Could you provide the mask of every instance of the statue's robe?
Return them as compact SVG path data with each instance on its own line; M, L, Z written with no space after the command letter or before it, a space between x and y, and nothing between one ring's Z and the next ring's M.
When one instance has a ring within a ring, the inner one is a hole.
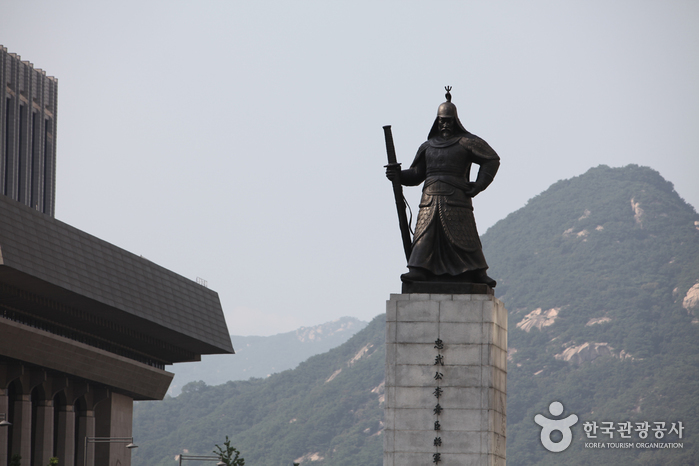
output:
M433 137L421 145L410 168L401 172L401 183L407 185L417 185L424 181L423 192L408 266L426 269L436 275L455 275L488 268L482 249L473 214L472 197L490 184L499 166L499 156L486 142L476 136L466 132L448 139ZM469 182L472 163L481 165L476 182Z

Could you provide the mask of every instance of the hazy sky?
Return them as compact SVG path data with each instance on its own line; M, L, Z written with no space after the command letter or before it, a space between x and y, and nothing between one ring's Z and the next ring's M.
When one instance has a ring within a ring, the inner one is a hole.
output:
M57 218L189 278L202 277L219 293L231 334L268 335L351 315L367 320L383 312L389 293L400 292L399 274L406 271L390 183L384 178L385 150L382 125L392 125L399 160L409 166L418 146L424 141L449 84L464 127L485 139L501 155L502 167L490 188L474 200L480 234L556 181L579 175L596 165L647 165L659 171L691 205L699 206L699 6L697 1L336 1L66 1L0 0L0 44L59 79ZM420 188L405 189L416 214Z

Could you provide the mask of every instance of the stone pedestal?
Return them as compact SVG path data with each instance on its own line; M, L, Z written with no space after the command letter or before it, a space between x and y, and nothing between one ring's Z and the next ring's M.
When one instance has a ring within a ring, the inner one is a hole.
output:
M507 353L507 311L499 300L488 294L413 294L393 294L387 303L384 466L424 466L430 464L441 466L506 465L506 375Z

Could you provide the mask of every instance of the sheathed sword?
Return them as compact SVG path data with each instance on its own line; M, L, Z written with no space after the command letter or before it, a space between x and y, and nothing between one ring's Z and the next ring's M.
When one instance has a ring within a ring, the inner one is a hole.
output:
M406 206L402 190L402 186L399 179L392 180L394 196L397 210L401 234L406 260L409 261L412 248L412 241L410 235L409 226L406 211ZM397 162L390 124L383 127L385 137L388 160L386 167L395 166L400 167L401 164Z

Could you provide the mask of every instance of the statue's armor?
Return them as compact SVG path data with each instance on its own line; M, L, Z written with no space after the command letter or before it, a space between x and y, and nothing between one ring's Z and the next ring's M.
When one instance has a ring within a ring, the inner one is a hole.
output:
M471 198L464 194L465 180L469 179L471 163L459 143L443 148L428 147L425 154L426 170L426 175L414 239L419 242L421 236L425 234L429 225L433 222L439 222L450 242L467 251L473 251L482 247L476 229Z
M499 157L482 139L469 133L447 140L432 138L421 146L411 168L403 172L404 184L415 185L424 181L423 190L410 259L407 265L426 269L436 275L458 275L469 271L484 270L488 268L484 257L473 214L472 200L468 193L476 186L478 191L484 189L492 179L499 165ZM478 179L475 183L468 182L472 163L481 164Z

